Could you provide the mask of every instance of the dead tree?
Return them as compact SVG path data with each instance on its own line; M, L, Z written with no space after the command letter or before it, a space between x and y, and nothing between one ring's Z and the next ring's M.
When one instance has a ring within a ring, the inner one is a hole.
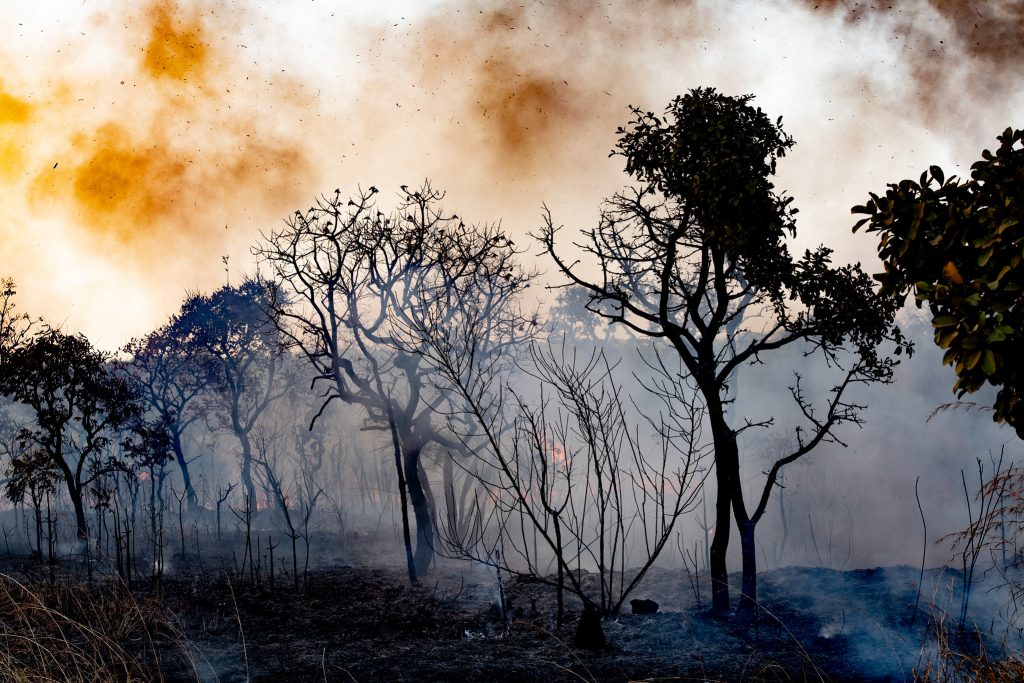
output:
M411 582L427 571L433 555L434 538L433 517L421 454L429 443L457 447L443 426L435 425L435 413L448 399L433 383L437 371L423 356L426 332L439 324L453 329L483 322L495 326L514 326L520 319L508 316L502 304L530 280L515 264L516 248L501 229L491 226L472 227L439 206L444 195L426 184L416 192L403 186L397 208L388 214L377 209L375 187L346 200L339 191L321 198L307 212L296 212L284 229L266 234L253 251L273 278L282 297L273 310L281 332L310 364L321 404L313 423L334 399L363 407L371 428L386 432L394 454ZM414 510L417 544L413 552L406 500Z
M0 278L0 365L4 364L12 351L23 346L29 339L33 329L38 327L40 322L23 313L18 313L14 298L16 294L16 287L13 278Z
M279 421L266 421L254 434L254 461L258 480L286 526L286 534L291 542L293 589L299 590L298 539L303 538L305 547L304 575L308 567L309 551L309 524L323 491L316 479L316 475L323 465L323 449L309 444L310 432L303 430L297 435L297 443L289 443L294 433L292 424L284 424ZM292 444L296 448L288 449Z
M451 428L477 460L476 473L485 492L476 501L479 521L473 531L444 534L445 551L553 585L558 590L558 618L561 623L564 590L581 598L586 608L604 616L617 615L625 599L637 587L671 538L676 521L695 504L701 485L700 451L696 444L702 414L696 403L670 419L653 418L644 435L637 425L645 421L629 410L629 403L613 375L613 367L599 351L580 358L564 346L533 346L529 360L520 367L537 384L532 392L513 386L506 377L470 371L461 353L443 354L450 360L443 370L462 400L466 412L452 416ZM596 590L589 589L583 579L584 571L596 572L599 580ZM458 426L472 422L470 431Z

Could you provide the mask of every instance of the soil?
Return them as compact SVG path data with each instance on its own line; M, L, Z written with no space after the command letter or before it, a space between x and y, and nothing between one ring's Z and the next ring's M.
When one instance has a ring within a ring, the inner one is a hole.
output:
M921 614L909 628L916 592L917 571L904 568L841 572L823 569L791 568L764 573L760 581L763 611L752 625L709 617L682 571L655 571L644 584L642 597L658 600L660 612L642 617L624 613L602 622L607 646L596 652L571 646L582 606L573 603L561 629L555 622L555 591L540 582L512 579L501 582L510 608L505 620L497 608L497 580L482 571L437 570L419 586L411 586L400 572L368 567L343 566L312 571L305 589L295 593L290 586L250 588L219 579L167 577L163 594L193 657L193 663L164 664L169 680L185 680L236 681L621 681L643 680L726 681L870 681L913 680L914 669L920 666L930 620Z
M792 567L763 572L759 577L760 610L753 622L742 623L734 616L715 618L707 614L707 578L688 575L682 570L652 569L632 598L655 600L660 609L651 615L631 615L628 601L619 616L600 620L605 646L595 650L573 646L583 604L567 598L564 622L557 624L555 589L539 581L496 576L478 565L452 563L437 567L416 587L399 571L366 564L313 568L297 591L285 577L277 576L273 587L266 573L256 585L221 570L181 570L165 575L158 584L122 591L106 579L36 576L37 596L59 609L73 604L82 623L92 623L90 615L138 613L116 629L121 646L147 671L142 680L243 682L284 681L484 681L491 683L522 681L914 681L918 672L940 670L936 634L955 634L943 643L974 654L984 649L999 656L1020 652L1020 632L1012 642L995 627L1006 598L979 586L972 610L975 625L991 617L990 637L948 628L960 603L960 574L946 570L928 570L919 599L917 569L902 567L846 571ZM22 566L9 568L25 577L34 570ZM594 587L599 578L587 574L582 581ZM498 591L505 596L505 610L498 609Z

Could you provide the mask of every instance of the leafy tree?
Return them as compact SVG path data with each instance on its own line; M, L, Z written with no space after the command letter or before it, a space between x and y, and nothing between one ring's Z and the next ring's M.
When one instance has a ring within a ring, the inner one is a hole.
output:
M199 353L188 345L189 340L184 337L180 318L175 317L170 323L141 339L133 340L124 350L131 356L126 368L138 382L145 400L160 422L165 425L170 448L181 472L185 494L190 508L198 504L189 469L190 460L185 455L182 441L186 430L207 414L208 402L202 400L205 392L221 390L219 367L210 353Z
M83 540L89 538L83 496L89 484L104 473L119 466L112 449L122 431L139 424L143 408L136 389L126 377L114 372L105 354L93 348L84 336L67 335L57 330L45 330L11 352L6 362L0 365L0 394L10 397L29 408L34 414L35 424L21 427L18 438L23 452L31 454L31 461L42 467L56 469L68 492L75 512L78 537Z
M946 176L938 166L932 166L920 178L889 185L884 197L872 193L868 204L852 208L853 213L868 215L854 226L879 235L878 251L886 270L878 276L884 290L904 298L913 289L918 308L927 303L932 315L935 343L945 351L943 363L954 367L957 377L953 387L960 398L988 384L999 388L994 407L994 420L1011 424L1024 439L1024 354L1022 348L1024 321L1024 252L1024 130L1006 129L998 138L1000 145L995 153L985 149L980 160L972 165L970 181Z
M285 383L278 382L283 360L276 327L268 314L274 295L268 284L249 278L237 287L226 286L207 296L197 294L189 297L170 326L171 337L183 340L187 354L211 359L220 377L215 386L223 398L227 420L231 430L239 440L241 451L241 481L250 506L256 504L256 491L252 476L253 453L251 434L262 414L272 403L283 395Z
M613 154L623 156L627 173L638 183L606 200L597 227L586 231L578 247L591 257L592 265L565 258L555 241L559 230L548 211L539 238L568 281L589 291L588 309L612 322L669 344L704 403L712 437L717 488L716 531L710 549L713 609L722 614L729 609L726 560L731 514L739 530L744 571L740 609L748 614L756 599L755 527L764 514L781 469L825 442L839 442L834 429L844 422L860 423L860 407L847 396L854 385L890 381L895 360L875 350L886 339L896 343L896 354L908 348L893 321L898 305L891 297L879 296L859 266L833 266L830 248L820 247L795 260L788 251L785 240L796 233L792 199L776 191L771 179L778 161L794 144L781 125L750 104L752 96L729 97L710 89L696 89L672 101L663 117L632 107L634 118L623 128ZM742 365L761 361L764 355L795 344L837 371L836 384L824 398L813 402L798 373L789 391L804 421L795 430L794 448L774 459L753 510L749 510L743 497L738 435L749 427L771 425L771 419L756 422L731 413L737 371Z

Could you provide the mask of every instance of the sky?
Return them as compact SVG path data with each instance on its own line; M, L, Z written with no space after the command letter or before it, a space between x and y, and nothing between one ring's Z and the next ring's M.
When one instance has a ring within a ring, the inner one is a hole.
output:
M903 0L898 2L807 1L681 1L412 2L238 1L0 0L0 275L16 278L19 307L111 350L165 322L188 292L211 290L253 269L252 243L321 194L377 185L388 202L401 184L415 185L427 178L447 192L446 205L471 222L499 222L522 238L540 226L542 206L548 205L567 235L594 222L601 201L626 183L621 158L608 157L631 104L657 112L690 87L712 86L728 94L748 93L796 139L797 146L780 166L777 186L794 196L800 211L796 249L824 243L836 248L838 259L876 265L871 237L851 234L850 207L901 178L916 176L932 163L961 175L1007 125L1021 126L1024 109L1024 1Z

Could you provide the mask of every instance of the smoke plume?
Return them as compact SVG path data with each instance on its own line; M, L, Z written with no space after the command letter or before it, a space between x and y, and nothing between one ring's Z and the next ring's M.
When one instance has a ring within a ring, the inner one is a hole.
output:
M334 8L309 3L282 8L207 0L155 0L144 5L110 0L73 9L59 3L38 10L5 9L18 28L0 52L0 245L7 256L2 271L19 279L23 306L113 346L166 320L188 289L209 289L253 266L247 249L257 235L325 191L375 185L386 192L429 177L467 221L500 221L520 236L536 227L543 202L569 230L590 225L602 199L624 184L621 159L607 157L632 104L657 112L690 87L713 86L729 94L752 93L771 116L780 116L799 145L780 167L779 186L794 195L802 211L800 246L827 242L846 260L871 260L875 245L850 233L849 206L863 202L867 193L937 163L962 172L1021 109L1022 3L1007 1L968 6L948 0L919 0L896 4L851 2L715 3L702 0L520 3L505 0L378 4L370 9Z

